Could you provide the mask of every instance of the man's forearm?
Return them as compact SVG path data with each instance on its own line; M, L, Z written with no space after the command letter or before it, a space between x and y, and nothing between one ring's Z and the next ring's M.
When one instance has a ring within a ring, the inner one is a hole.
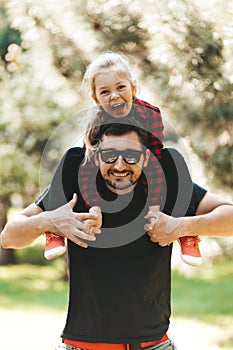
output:
M37 238L47 230L48 224L48 218L45 212L40 213L29 217L22 214L16 215L13 219L9 220L1 234L1 243L4 248L23 248L29 245L34 242Z
M181 219L181 223L178 228L180 236L193 236L197 235L201 236L218 237L228 237L233 235L233 205L221 205L209 213L193 217L186 217Z
M146 227L144 228L147 230L152 242L158 242L162 246L169 244L174 241L183 236L194 236L225 237L233 236L233 205L226 204L218 206L214 209L207 213L197 215L197 216L175 218L167 215L163 213L160 213L156 221L156 225L150 230Z
M64 205L51 211L42 211L42 209L34 203L25 208L22 213L10 219L7 223L1 234L1 243L4 248L22 248L31 244L34 240L47 231L49 231L67 238L82 247L87 248L88 244L81 239L92 241L96 241L96 235L102 232L97 226L88 225L92 222L95 222L101 213L97 215L89 212L79 213L74 212L73 209L77 202L77 195L74 193L72 200Z

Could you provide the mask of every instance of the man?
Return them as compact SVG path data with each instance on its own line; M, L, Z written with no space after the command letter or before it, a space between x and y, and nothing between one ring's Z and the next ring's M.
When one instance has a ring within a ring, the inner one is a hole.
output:
M150 154L146 148L147 142L146 136L141 129L131 125L111 124L100 128L99 135L99 146L94 158L96 166L99 170L97 177L97 188L103 200L103 217L102 234L96 227L88 225L86 220L94 220L95 216L85 212L86 208L78 184L78 169L83 157L82 150L78 148L70 149L61 162L50 186L35 203L26 208L22 213L9 221L2 233L2 245L6 248L19 248L29 244L46 231L50 231L68 238L70 281L69 306L66 324L62 334L63 343L58 348L71 350L80 349L119 350L158 349L170 350L176 347L167 336L170 314L170 262L172 245L163 246L170 243L180 235L206 234L221 237L233 234L233 204L208 192L194 184L192 188L192 195L183 217L177 218L169 217L174 211L179 184L182 191L183 185L177 183L176 168L174 160L182 163L181 158L176 152L174 157L165 149L162 164L167 184L167 195L162 213L155 218L150 215L143 217L148 210L145 193L141 184L144 169L147 165ZM202 216L195 218L195 213Z

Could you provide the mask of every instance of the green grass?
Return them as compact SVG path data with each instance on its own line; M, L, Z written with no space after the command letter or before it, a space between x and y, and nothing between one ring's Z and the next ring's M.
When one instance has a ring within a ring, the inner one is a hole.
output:
M24 265L0 267L0 308L9 309L44 309L65 310L67 303L67 291L68 287L67 283L61 279L61 271L54 265L48 266Z
M233 317L233 265L231 261L223 261L216 262L212 267L202 267L195 269L196 273L190 277L186 277L173 270L172 275L172 311L174 316L196 318L213 323L216 317L223 316ZM66 307L68 284L63 279L65 268L65 263L63 259L59 258L52 262L47 262L45 266L41 266L29 264L23 264L12 266L0 267L0 308L17 307L35 307L60 309Z
M218 345L221 349L233 349L233 265L232 261L223 260L221 261L215 262L213 266L196 268L193 276L187 278L175 271L173 271L172 278L172 312L173 316L188 319L200 321L206 324L214 325L221 328L224 334L223 338Z
M176 318L187 320L191 320L221 327L225 335L223 339L219 345L221 349L233 349L233 266L232 261L217 261L210 267L203 266L199 268L194 268L195 274L189 277L185 277L176 271L172 272L172 315ZM0 267L0 310L22 310L26 311L37 310L48 312L48 310L65 313L67 307L68 291L68 283L63 279L65 268L64 259L59 258L52 262L47 263L43 266L28 264L23 264L12 266Z
M176 272L173 271L172 284L173 315L178 316L196 318L212 323L218 322L219 316L233 317L233 303L232 299L233 293L233 263L230 261L220 261L211 267L202 267L197 270L194 276L188 278L183 276Z

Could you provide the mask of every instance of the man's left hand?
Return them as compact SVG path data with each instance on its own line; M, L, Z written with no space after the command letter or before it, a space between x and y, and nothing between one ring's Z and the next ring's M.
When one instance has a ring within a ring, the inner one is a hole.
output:
M175 218L171 216L169 216L161 212L154 213L149 211L145 218L149 220L149 221L144 227L150 237L150 240L155 243L157 243L161 246L165 246L170 245L173 241L178 239L180 235L179 228L179 227L181 223L181 219L179 218Z

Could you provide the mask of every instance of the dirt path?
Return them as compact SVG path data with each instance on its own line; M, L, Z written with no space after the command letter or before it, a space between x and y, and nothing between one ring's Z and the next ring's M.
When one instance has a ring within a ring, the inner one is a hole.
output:
M170 336L177 346L179 350L221 350L226 348L221 346L221 340L224 339L224 329L210 325L207 325L201 322L193 321L185 319L172 319L169 331ZM228 350L232 350L233 348L227 348Z
M33 350L54 350L59 341L59 336L64 324L64 314L62 313L34 311L13 311L1 310L0 313L1 316L0 321L0 350ZM188 320L180 319L172 319L169 334L176 344L179 350L213 350L226 349L217 345L223 337L226 330L219 327L210 326L200 323ZM233 350L233 348L226 348L229 350Z

